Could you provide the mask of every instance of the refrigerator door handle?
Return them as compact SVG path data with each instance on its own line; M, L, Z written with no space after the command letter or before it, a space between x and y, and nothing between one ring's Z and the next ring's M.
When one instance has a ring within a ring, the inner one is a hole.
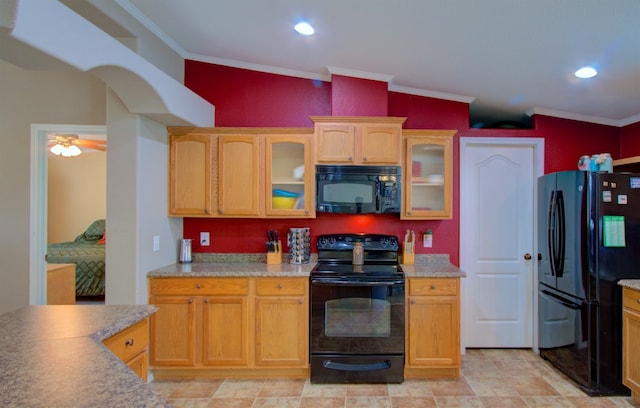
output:
M581 306L577 304L569 301L553 293L546 290L541 290L541 293L553 298L556 301L564 306L565 306L574 310L581 310Z
M559 235L558 244L559 244L556 271L557 277L562 277L564 272L565 255L566 247L566 227L565 208L563 196L562 191L558 191L556 195L558 212L558 237Z
M551 271L551 276L555 276L555 258L554 260L555 247L554 243L555 243L554 229L555 207L555 195L556 191L555 190L551 192L549 203L549 206L547 222L547 244L548 248L550 269Z

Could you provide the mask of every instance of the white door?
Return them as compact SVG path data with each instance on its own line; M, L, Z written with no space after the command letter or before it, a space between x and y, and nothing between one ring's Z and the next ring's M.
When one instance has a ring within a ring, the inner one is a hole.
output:
M461 138L460 173L461 186L460 199L460 246L461 268L468 275L463 280L464 347L532 347L537 330L533 327L537 314L535 264L537 259L536 236L536 205L537 177L543 173L543 139L506 138Z

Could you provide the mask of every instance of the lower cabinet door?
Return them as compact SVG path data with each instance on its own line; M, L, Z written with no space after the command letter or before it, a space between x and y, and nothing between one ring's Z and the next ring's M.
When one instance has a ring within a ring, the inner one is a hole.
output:
M407 359L409 365L418 366L458 366L460 353L459 342L455 334L459 333L458 303L456 298L440 297L426 297L417 296L409 298L408 342Z
M249 364L248 349L248 312L247 297L210 296L203 299L203 364L211 366L245 366Z
M197 298L192 296L152 296L149 301L160 309L150 317L150 342L151 364L155 366L195 366L195 340L196 332L195 328L196 302Z
M148 378L148 353L146 349L139 354L131 359L126 363L128 367L146 382Z
M306 366L308 359L308 309L306 305L305 298L301 297L257 297L256 302L256 364L260 366Z

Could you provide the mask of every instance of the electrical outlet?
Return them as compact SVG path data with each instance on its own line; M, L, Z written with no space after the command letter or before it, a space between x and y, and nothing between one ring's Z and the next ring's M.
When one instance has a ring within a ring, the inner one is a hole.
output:
M153 236L153 250L154 252L158 252L160 249L160 238L158 235L154 235L156 236Z
M201 232L200 235L200 246L209 246L210 244L210 233L208 232Z

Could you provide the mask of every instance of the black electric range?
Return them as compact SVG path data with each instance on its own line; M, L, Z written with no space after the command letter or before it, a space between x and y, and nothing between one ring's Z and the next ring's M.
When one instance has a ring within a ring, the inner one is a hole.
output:
M403 381L404 358L405 305L404 292L404 274L398 262L398 240L395 236L375 234L335 234L318 236L318 262L310 274L310 323L311 381L317 383L395 383ZM359 257L353 256L356 245L361 252Z

